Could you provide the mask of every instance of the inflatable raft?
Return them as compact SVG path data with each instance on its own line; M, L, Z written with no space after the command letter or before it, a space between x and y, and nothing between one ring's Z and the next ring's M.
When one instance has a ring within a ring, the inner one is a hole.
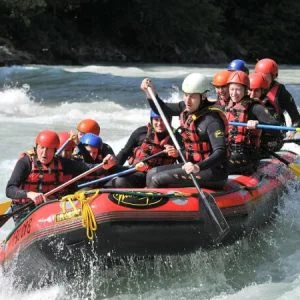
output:
M188 253L195 251L200 248L215 245L212 236L212 225L204 208L196 188L188 188L134 189L107 189L79 191L73 195L69 195L57 201L48 202L39 206L17 225L0 246L0 262L5 272L11 271L18 278L30 280L36 277L41 278L45 275L45 271L57 274L87 261L90 256L98 259L110 257L168 255ZM207 197L213 197L228 223L230 230L222 242L226 243L237 239L248 232L259 227L267 222L273 217L285 187L289 181L295 180L295 176L289 167L274 158L262 160L256 173L250 176L238 175L231 175L226 186L223 190L215 190L203 189ZM277 153L287 161L297 163L298 155L290 151L282 151Z

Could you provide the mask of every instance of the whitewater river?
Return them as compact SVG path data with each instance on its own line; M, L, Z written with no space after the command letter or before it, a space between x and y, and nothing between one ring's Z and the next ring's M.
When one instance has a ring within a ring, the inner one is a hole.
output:
M151 261L142 260L125 263L120 262L108 268L93 268L88 279L79 276L56 285L33 290L19 291L11 284L12 280L0 270L0 299L173 299L210 299L219 300L260 299L271 300L300 299L300 191L297 192L298 182L294 181L288 188L289 192L283 199L285 204L275 222L262 229L257 233L232 245L212 250L200 250L193 254L180 256L156 257ZM169 101L179 101L182 97L180 90L182 80L189 73L195 71L211 76L223 66L208 67L183 65L131 65L113 66L105 65L80 67L31 65L0 68L0 134L1 146L0 169L0 199L5 201L5 186L19 154L33 146L37 132L43 129L66 130L74 129L80 119L91 118L98 120L101 126L101 135L104 141L110 144L117 153L126 142L131 132L136 128L147 123L149 119L149 110L143 93L139 88L142 78L151 77L161 97ZM300 66L280 66L279 81L285 83L300 108ZM13 222L9 220L0 230L0 240L4 239L13 227Z

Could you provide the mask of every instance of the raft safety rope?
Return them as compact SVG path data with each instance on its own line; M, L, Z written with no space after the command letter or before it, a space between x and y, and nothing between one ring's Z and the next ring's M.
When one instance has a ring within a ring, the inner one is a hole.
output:
M70 203L76 215L80 215L80 211L81 211L82 221L82 226L87 229L86 230L86 234L88 239L92 240L94 237L95 232L97 229L97 224L94 213L93 212L90 206L90 203L97 197L100 192L100 190L98 189L94 189L92 195L90 196L89 197L85 191L79 191L74 194L64 196L61 200L60 200L63 204L62 208L63 212L66 212L66 203ZM77 209L74 203L76 200L80 202L80 209ZM90 195L90 190L89 193Z

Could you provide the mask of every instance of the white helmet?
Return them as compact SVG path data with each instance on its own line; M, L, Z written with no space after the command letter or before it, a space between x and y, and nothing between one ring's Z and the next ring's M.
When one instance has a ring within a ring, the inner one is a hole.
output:
M194 93L198 93L202 94L210 90L212 87L210 83L210 80L205 75L198 73L191 73L185 78L182 84L182 89L184 93L190 94Z

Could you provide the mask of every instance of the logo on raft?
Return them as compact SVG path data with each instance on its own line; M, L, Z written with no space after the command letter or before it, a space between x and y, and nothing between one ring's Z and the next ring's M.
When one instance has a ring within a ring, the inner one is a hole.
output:
M76 218L81 216L81 210L79 209L75 209L77 210L66 211L68 212L63 212L61 213L56 215L55 218L55 222L59 222L64 221L71 219Z
M114 193L109 193L108 198L114 203L122 206L139 209L146 209L158 207L163 205L168 202L169 198L168 197L164 197L160 194L152 193L145 193L133 192L132 194Z

